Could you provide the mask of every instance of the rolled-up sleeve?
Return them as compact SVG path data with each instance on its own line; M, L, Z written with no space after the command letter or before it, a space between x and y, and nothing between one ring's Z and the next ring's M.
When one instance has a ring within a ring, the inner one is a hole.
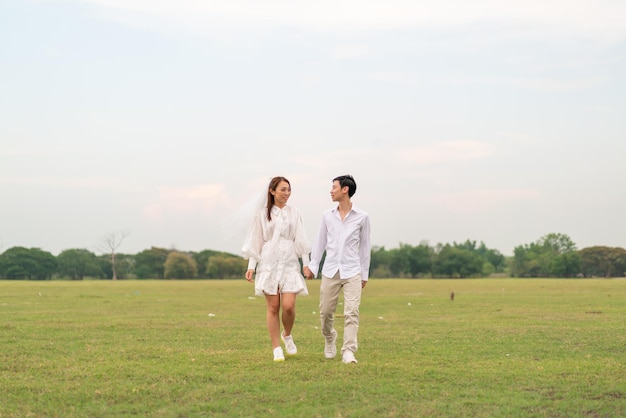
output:
M371 253L371 242L370 223L369 216L365 216L363 223L360 233L360 247L359 249L360 253L361 271L362 281L368 281L369 277L369 272Z

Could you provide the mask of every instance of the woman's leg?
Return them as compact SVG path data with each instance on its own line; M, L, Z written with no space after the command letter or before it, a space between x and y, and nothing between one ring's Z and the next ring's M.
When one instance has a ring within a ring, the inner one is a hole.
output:
M279 319L280 303L280 295L269 295L265 295L267 306L267 314L266 312L268 330L269 332L272 345L273 348L280 347L280 323Z
M292 331L293 326L295 321L296 313L295 304L296 306L296 293L284 293L281 295L282 299L281 306L282 304L282 322L284 331L283 334L285 336L290 336Z

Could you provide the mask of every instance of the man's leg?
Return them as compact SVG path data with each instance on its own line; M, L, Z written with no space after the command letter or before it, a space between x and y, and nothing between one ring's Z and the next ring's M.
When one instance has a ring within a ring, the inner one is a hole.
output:
M321 331L325 339L325 356L328 358L333 358L336 353L336 348L334 348L334 341L336 338L336 332L334 329L334 316L341 287L341 281L339 278L339 273L338 273L332 278L322 275L322 282L320 288L320 309Z
M342 354L347 350L348 350L355 354L358 348L357 337L359 325L359 309L361 298L362 285L361 280L361 276L359 273L357 276L343 280L344 304L344 334L343 345L341 350Z

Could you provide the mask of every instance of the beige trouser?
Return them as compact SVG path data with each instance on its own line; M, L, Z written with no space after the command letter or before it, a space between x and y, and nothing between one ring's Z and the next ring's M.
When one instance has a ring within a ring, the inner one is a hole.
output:
M361 283L361 274L347 279L340 279L338 272L334 277L330 278L323 275L320 290L320 314L322 333L325 338L329 341L333 339L334 323L334 315L341 290L343 287L344 305L344 325L343 344L341 350L342 355L345 349L356 353L358 347L357 340L357 336L359 325L359 308L361 297L362 284Z

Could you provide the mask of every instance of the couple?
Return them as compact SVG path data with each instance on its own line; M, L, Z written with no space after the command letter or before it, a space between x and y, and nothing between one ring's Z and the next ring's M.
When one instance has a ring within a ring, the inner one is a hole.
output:
M357 339L361 290L367 284L370 264L370 225L368 213L352 205L351 198L356 190L356 182L352 176L345 175L334 178L330 194L333 202L337 202L337 206L324 212L318 236L312 249L308 241L299 209L286 205L291 193L291 184L285 177L273 177L268 186L267 203L263 209L256 213L242 249L243 257L250 260L245 274L246 280L255 282L255 294L265 296L267 307L267 324L273 349L274 361L284 361L285 357L280 341L284 343L287 354L294 355L298 352L292 334L295 317L296 294L308 295L307 285L301 272L299 258L301 258L305 277L308 281L317 275L324 255L320 293L320 313L322 333L325 339L324 355L327 359L335 358L337 333L334 328L334 315L341 290L344 296L344 331L341 351L343 363L356 363ZM282 306L282 333L279 313Z

